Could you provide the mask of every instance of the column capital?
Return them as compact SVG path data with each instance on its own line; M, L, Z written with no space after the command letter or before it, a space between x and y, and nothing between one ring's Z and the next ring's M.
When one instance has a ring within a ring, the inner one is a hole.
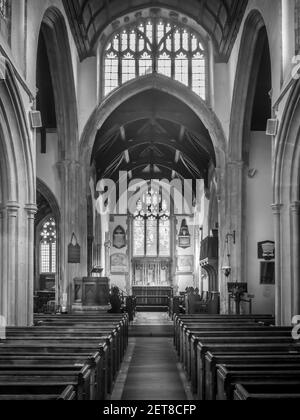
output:
M300 201L294 201L296 202L292 202L290 205L290 208L291 212L296 214L300 214Z
M34 219L34 217L36 214L38 210L37 205L33 203L28 203L30 204L26 204L24 208L27 211L29 219L31 218Z
M276 215L280 215L281 213L282 207L283 209L283 204L272 204L271 207L273 211L273 214Z
M242 169L245 167L245 162L241 160L232 160L228 162L228 164L229 168L231 166L239 167L237 168Z
M13 216L13 217L17 216L18 211L20 208L20 204L16 202L12 201L11 202L7 202L5 207L3 208L7 210L8 215Z
M67 167L73 165L79 167L83 166L82 165L82 163L76 160L66 159L65 160L59 161L57 163L58 166L62 166Z

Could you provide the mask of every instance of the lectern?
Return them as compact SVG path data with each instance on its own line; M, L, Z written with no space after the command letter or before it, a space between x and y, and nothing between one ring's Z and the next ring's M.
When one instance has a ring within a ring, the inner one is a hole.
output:
M103 277L84 277L74 279L74 299L72 309L78 311L108 310L110 306L109 305L109 288L110 282L109 278Z

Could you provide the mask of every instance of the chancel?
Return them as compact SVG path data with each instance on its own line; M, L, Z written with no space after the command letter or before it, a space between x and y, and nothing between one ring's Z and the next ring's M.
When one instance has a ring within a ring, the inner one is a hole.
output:
M124 405L123 412L112 401L290 400L300 398L300 344L297 332L300 313L300 65L300 0L191 0L187 1L113 0L0 0L0 400L110 400L106 413L136 415L137 409Z

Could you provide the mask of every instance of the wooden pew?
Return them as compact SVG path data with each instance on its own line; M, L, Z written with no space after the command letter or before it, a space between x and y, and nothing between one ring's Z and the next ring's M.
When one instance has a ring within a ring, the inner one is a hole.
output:
M78 399L98 399L105 398L112 389L113 382L118 370L128 342L128 316L123 314L117 315L90 313L92 314L71 314L67 316L57 315L44 315L35 317L35 323L39 326L30 328L7 328L7 340L0 341L0 389L1 387L1 380L5 379L11 384L10 389L14 391L15 398L22 395L21 388L16 385L22 380L31 390L38 389L40 378L45 379L44 383L52 387L56 386L67 385L73 386ZM60 400L73 395L70 391L64 394L60 391L57 396ZM88 373L86 380L82 382L82 369ZM44 398L49 394L42 392L43 397L32 394L32 398ZM63 381L69 379L69 383L65 385ZM26 399L31 399L29 391ZM77 383L74 379L79 374Z
M245 343L241 339L239 343L222 343L222 338L219 343L199 342L197 348L197 398L201 400L205 400L205 387L204 385L206 380L205 361L206 353L210 352L214 354L217 352L222 353L238 353L241 355L258 354L283 353L295 355L300 354L300 346L294 342L288 343L272 342L272 339L268 340L263 343L259 341L254 343Z
M99 327L85 330L79 329L72 329L57 327L49 329L50 328L39 327L38 329L34 328L11 329L7 329L7 339L20 340L25 339L38 340L53 339L60 340L64 339L68 340L70 339L88 341L98 339L107 339L110 354L108 356L111 360L114 376L119 369L125 350L123 341L121 341L119 336L115 329L107 327L99 329Z
M128 326L129 326L127 313L119 316L111 315L100 316L90 315L86 316L86 315L77 316L73 315L64 316L60 315L42 316L35 317L35 326L46 326L50 327L54 325L56 326L67 327L86 328L89 326L103 326L105 325L120 328L121 332L122 339L126 348L128 344Z
M88 354L68 354L58 355L26 354L15 355L7 354L0 355L0 370L7 370L21 367L24 371L26 369L37 370L41 369L54 370L59 370L70 369L70 367L82 368L87 364L91 371L91 399L104 400L108 397L107 380L107 368L105 367L104 360L98 352L91 356Z
M198 330L186 330L183 345L183 349L184 357L183 361L189 380L191 377L191 371L193 368L196 358L196 354L198 342L203 338L207 339L220 337L229 338L245 338L250 337L262 338L269 337L267 338L288 339L290 342L291 336L291 328L265 328L257 326L250 327L252 326L245 325L242 329L239 327L233 327L229 330L219 329L209 331L197 329Z
M6 388L6 394L23 394L26 387L31 387L37 389L39 388L43 395L47 395L48 392L47 387L60 386L64 389L70 385L73 386L76 391L76 400L91 400L91 396L90 392L91 386L91 372L88 366L83 367L85 368L78 369L73 368L69 370L48 371L46 370L22 370L18 367L14 370L0 370L0 388Z
M4 342L0 342L0 355L9 353L14 354L32 353L33 354L40 353L47 354L47 355L76 353L81 354L81 353L93 355L97 350L104 360L104 368L107 372L106 380L108 392L111 393L112 388L115 375L113 360L111 355L110 346L110 341L103 337L102 339L93 341L89 339L85 341L77 340L64 340L60 339L56 340L49 339L42 340L38 339L34 340L7 340Z
M191 326L191 324L203 324L208 322L211 323L221 323L225 324L244 323L244 322L251 323L257 323L268 326L274 325L275 321L273 316L267 315L246 315L248 316L240 315L239 316L233 315L191 315L176 315L174 318L174 343L177 348L177 344L176 340L180 337L180 332L184 326Z
M277 401L280 400L300 400L300 385L295 384L293 385L289 382L284 382L273 384L266 384L262 382L255 382L244 384L237 384L234 393L234 401L259 400Z
M58 400L71 401L76 400L76 391L74 386L70 385L65 388L56 385L47 387L36 388L29 385L25 387L20 386L10 390L13 394L7 394L7 390L5 386L0 388L0 401L25 401L34 400L41 401L54 400ZM43 394L43 392L47 392L47 394Z
M300 368L300 355L284 354L286 353L278 354L240 354L236 353L232 354L214 353L208 352L205 357L205 371L206 373L205 377L206 381L205 386L205 396L206 400L216 400L217 390L217 372L218 366L223 364L228 365L232 364L239 365L246 365L250 366L257 365L273 366L285 364L289 365L292 364L298 364Z
M220 365L218 368L217 377L217 400L233 400L234 394L235 386L241 382L246 384L257 380L262 382L267 385L278 384L282 382L286 383L288 382L292 385L300 385L300 368L293 365L288 369L284 366L281 370L279 366L272 366L267 370L265 366L261 367L250 367L247 369L241 370L242 366L237 367Z

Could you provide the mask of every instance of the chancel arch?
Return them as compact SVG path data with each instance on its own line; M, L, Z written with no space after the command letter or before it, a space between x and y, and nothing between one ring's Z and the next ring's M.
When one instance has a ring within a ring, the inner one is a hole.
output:
M185 86L162 75L154 74L141 77L139 80L134 80L119 88L104 100L89 121L82 138L80 155L85 158L85 165L91 165L96 168L94 183L103 178L111 178L118 183L118 171L127 171L132 178L151 179L155 178L172 180L172 176L181 179L202 179L208 184L209 165L220 166L216 172L222 182L226 144L225 137L216 117L208 108L202 99ZM172 215L170 229L173 240L172 251L173 263L169 267L169 277L174 279L175 291L184 290L187 284L199 286L198 274L194 276L194 268L199 266L199 254L194 255L191 246L182 246L182 255L177 256L175 242L179 236L182 216L192 223L188 215L182 215L176 222ZM129 243L124 250L124 258L119 256L120 252L110 244L110 252L115 261L122 261L129 266L129 273L123 276L123 281L118 285L123 289L129 290L134 280L134 268L131 262ZM121 222L118 215L111 218L110 224L112 230L121 224L127 233L127 241L133 233L133 222ZM191 225L190 231L194 240L199 239L199 229ZM114 152L114 160L110 155L110 150ZM215 281L213 287L217 287L217 281ZM112 279L116 277L110 272ZM155 261L152 262L155 271Z

